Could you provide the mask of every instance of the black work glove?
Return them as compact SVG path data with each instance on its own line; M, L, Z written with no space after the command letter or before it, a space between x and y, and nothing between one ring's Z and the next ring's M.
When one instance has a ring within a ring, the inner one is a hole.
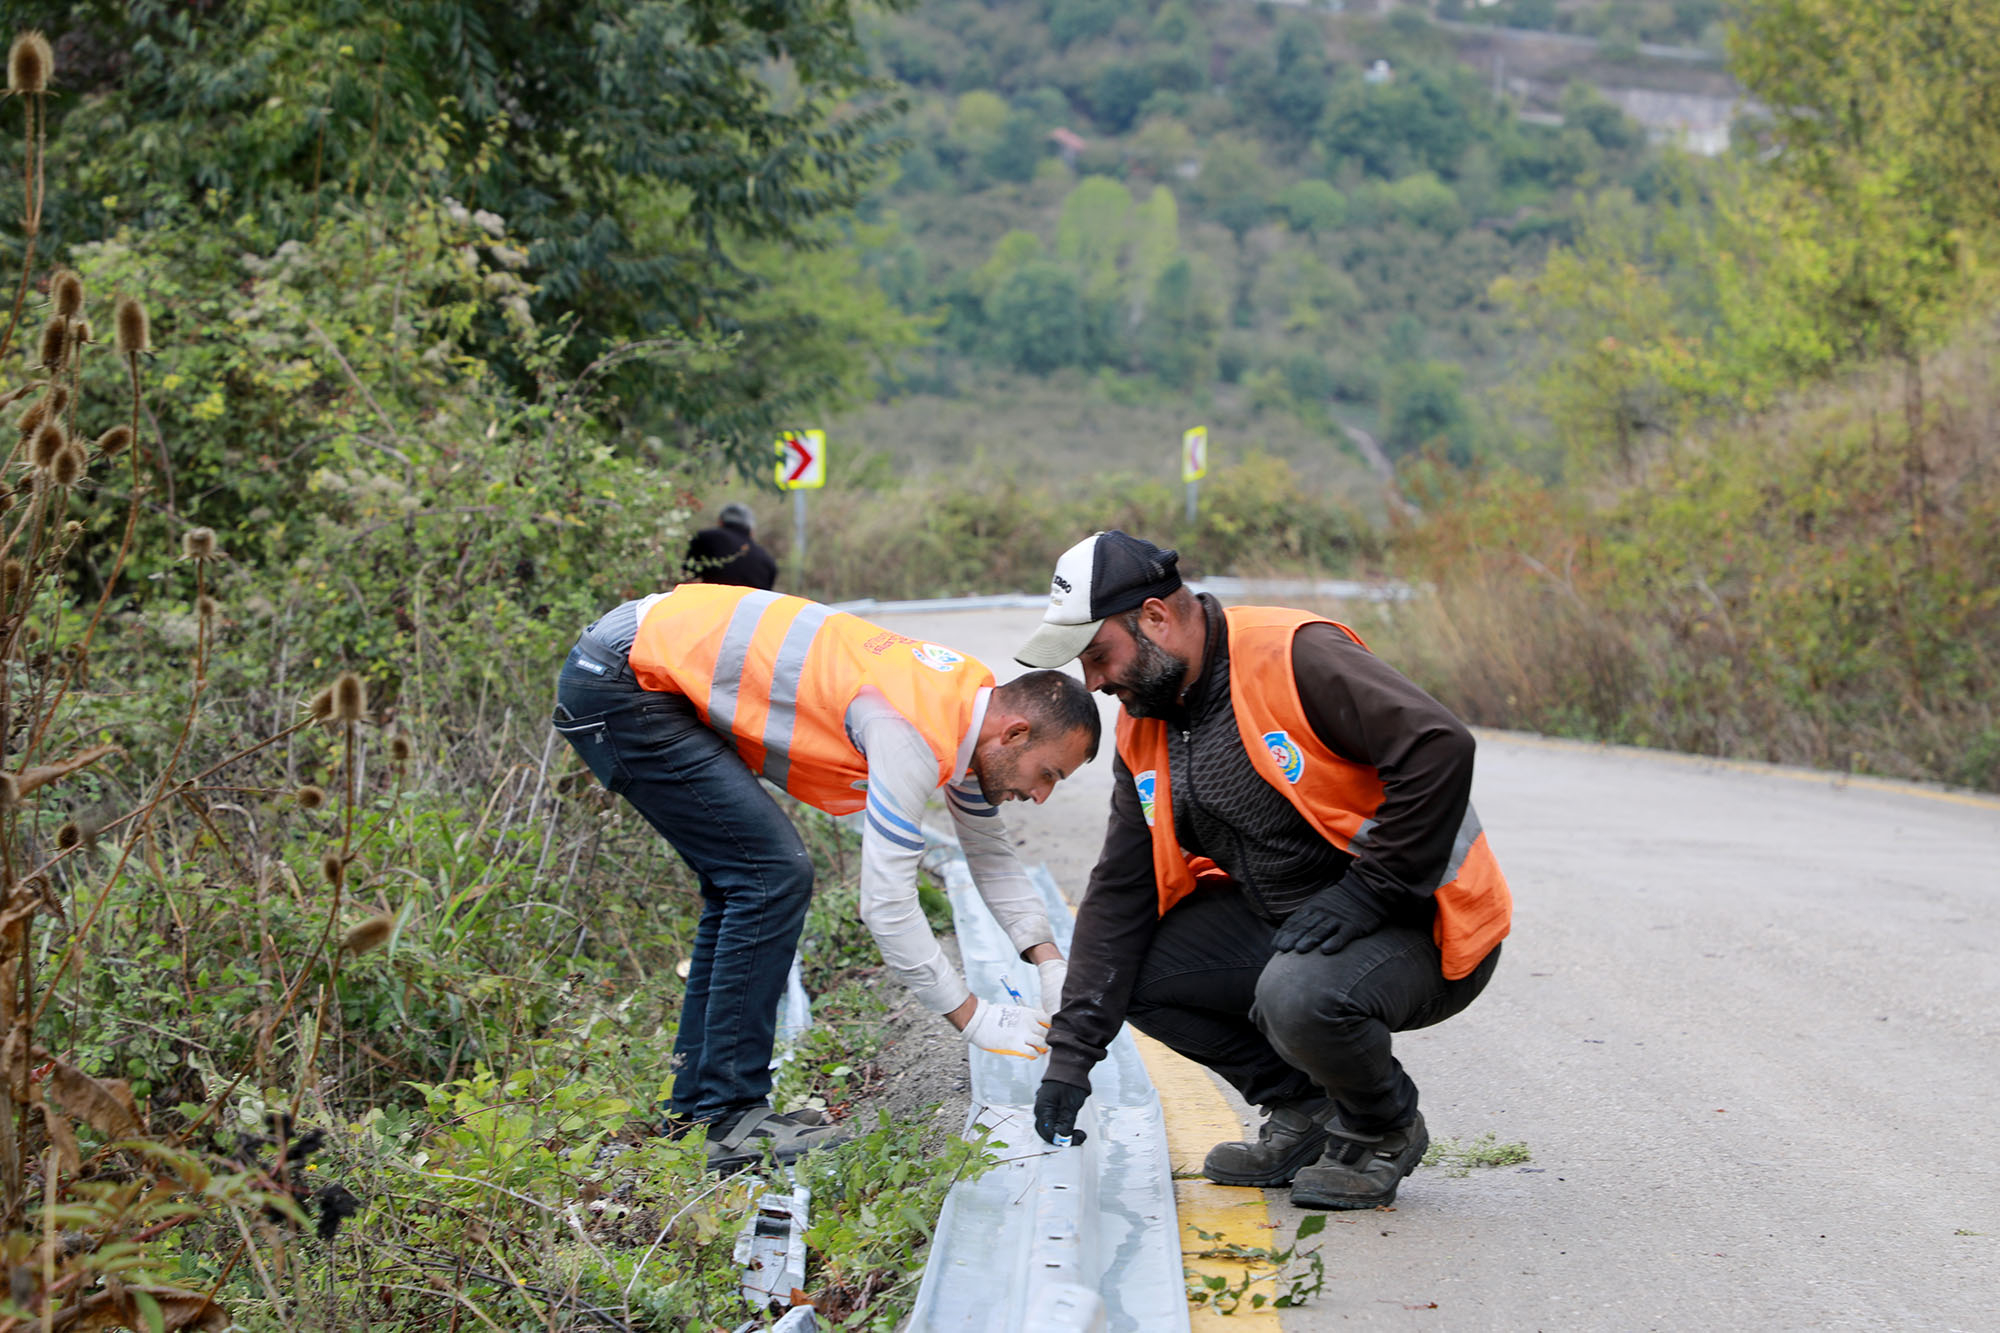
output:
M1087 1133L1075 1128L1076 1117L1090 1094L1086 1089L1064 1082L1045 1078L1039 1087L1034 1106L1034 1127L1044 1141L1061 1146L1057 1139L1064 1138L1069 1145L1079 1145L1087 1139Z
M1278 927L1271 943L1274 953L1290 952L1335 954L1351 942L1374 932L1389 914L1378 896L1344 878L1309 899Z

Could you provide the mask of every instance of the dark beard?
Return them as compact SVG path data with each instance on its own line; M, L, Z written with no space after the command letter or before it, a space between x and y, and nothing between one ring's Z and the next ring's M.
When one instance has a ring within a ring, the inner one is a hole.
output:
M1187 670L1186 665L1135 628L1132 633L1137 646L1137 655L1129 676L1121 685L1131 694L1125 705L1128 714L1136 718L1162 718L1177 708Z

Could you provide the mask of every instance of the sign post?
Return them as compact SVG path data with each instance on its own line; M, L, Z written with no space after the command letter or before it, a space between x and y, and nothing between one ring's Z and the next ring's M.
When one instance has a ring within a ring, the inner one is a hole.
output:
M1186 487L1185 520L1191 526L1197 521L1198 505L1198 484L1205 477L1208 464L1208 431L1206 426L1196 426L1183 433L1181 453L1182 477Z
M792 491L794 524L793 559L795 578L803 573L807 538L806 509L806 490L822 488L825 483L827 446L824 430L813 430L783 432L776 441L775 481L779 488Z

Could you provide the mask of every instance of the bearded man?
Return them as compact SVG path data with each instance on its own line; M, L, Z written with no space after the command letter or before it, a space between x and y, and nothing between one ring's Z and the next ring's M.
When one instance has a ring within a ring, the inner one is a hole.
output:
M1511 919L1511 895L1469 803L1475 741L1449 711L1372 653L1347 626L1300 610L1222 605L1183 586L1175 552L1113 530L1076 544L1058 560L1044 622L1016 656L1025 665L1048 669L1076 660L1088 687L1119 698L1114 790L1107 836L1077 917L1066 987L1050 1033L1051 1060L1036 1100L1036 1129L1051 1143L1081 1141L1074 1122L1089 1093L1089 1073L1125 1021L1216 1072L1267 1115L1256 1139L1216 1144L1203 1171L1219 1184L1290 1188L1296 1206L1357 1210L1389 1203L1429 1146L1416 1085L1392 1052L1392 1033L1434 1024L1463 1010L1490 981Z

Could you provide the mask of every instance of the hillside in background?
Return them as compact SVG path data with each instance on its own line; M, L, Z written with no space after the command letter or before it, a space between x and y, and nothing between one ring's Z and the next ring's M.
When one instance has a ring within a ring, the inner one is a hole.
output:
M927 0L907 13L877 18L865 35L881 69L909 89L908 148L895 181L867 203L866 266L898 307L934 321L923 342L896 363L893 400L841 424L851 442L920 468L1052 454L1087 436L1096 463L1166 469L1181 425L1209 423L1218 459L1267 450L1317 482L1365 495L1373 489L1350 436L1367 431L1395 459L1429 448L1464 464L1501 435L1513 404L1486 401L1518 362L1519 335L1489 293L1496 277L1537 271L1551 244L1572 236L1581 191L1621 183L1645 199L1658 187L1662 160L1646 129L1590 85L1596 79L1644 111L1653 95L1731 98L1733 85L1704 51L1642 56L1640 38L1701 38L1714 6L1680 3L1631 35L1545 34L1486 24L1436 22L1414 8L1378 15L1179 0ZM1500 7L1478 17L1518 22L1535 16Z

